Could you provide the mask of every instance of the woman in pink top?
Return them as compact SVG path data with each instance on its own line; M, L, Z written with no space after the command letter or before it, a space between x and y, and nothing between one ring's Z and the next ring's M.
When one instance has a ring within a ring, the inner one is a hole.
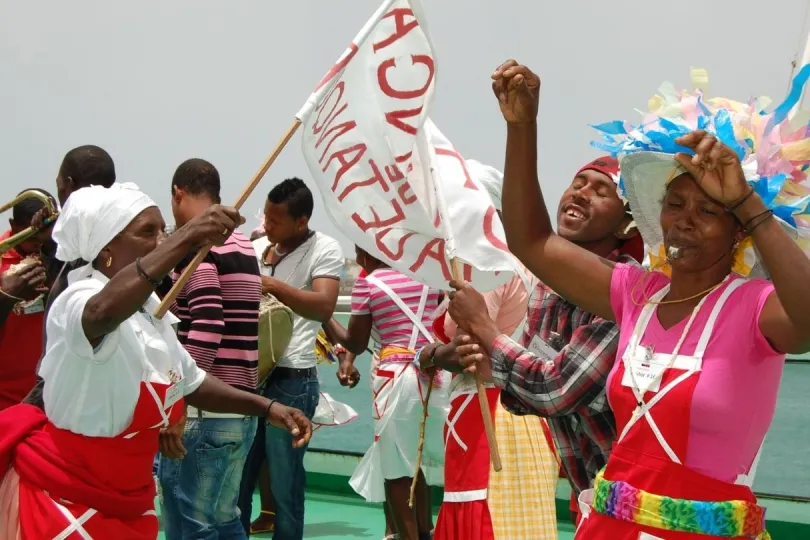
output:
M423 473L435 472L440 484L444 454L442 431L449 407L446 385L437 379L430 397L425 446L414 506L415 512L409 508L410 487L415 469L419 429L428 382L413 364L415 352L434 340L429 330L440 302L440 293L387 266L358 247L356 251L356 261L368 274L357 279L352 294L352 313L347 330L331 318L328 330L348 351L358 355L364 353L372 337L380 346L380 364L372 376L373 404L373 417L375 421L375 439L349 482L353 488L369 502L384 502L388 507L399 537L415 540L430 537L432 518L428 486Z
M787 103L770 115L756 108L757 100L744 104L721 99L704 101L700 93L657 97L651 101L670 116L649 115L639 127L616 122L599 126L607 135L600 146L621 155L622 184L645 243L651 247L651 272L611 263L556 236L552 230L537 179L536 119L540 80L531 71L511 60L495 71L493 87L508 126L504 196L504 222L510 249L539 279L586 310L619 322L621 347L609 379L608 394L620 434L605 469L595 479L594 490L582 494L583 519L575 538L593 540L743 538L768 538L763 511L750 488L751 471L772 418L785 354L807 351L810 343L810 260L792 238L806 233L795 225L789 208L772 206L777 194L767 190L781 187L782 198L798 187L793 179L751 177L748 185L745 173L788 173L801 180L805 176L781 149L784 114L793 104ZM591 208L585 204L567 210L565 226L573 229L587 224ZM467 331L492 344L486 328L474 320L456 322ZM467 299L462 285L453 302ZM770 275L773 283L753 277Z

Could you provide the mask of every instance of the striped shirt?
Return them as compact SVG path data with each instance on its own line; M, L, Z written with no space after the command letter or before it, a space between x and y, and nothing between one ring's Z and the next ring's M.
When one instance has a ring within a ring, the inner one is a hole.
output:
M409 347L414 326L411 320L386 293L359 275L352 292L352 315L372 315L372 338L383 347L392 346L404 348L419 349L429 343L421 332L418 333L415 347ZM393 269L383 268L374 271L371 275L384 283L416 314L418 310L422 292L425 286L409 277ZM432 324L432 317L439 304L440 292L430 288L421 320L425 327L430 328Z
M258 321L261 296L261 279L257 259L251 242L236 230L223 246L212 248L209 254L194 272L172 307L172 311L180 320L178 331L179 340L200 368L233 386L246 391L256 392L258 369ZM193 252L171 275L173 282L179 279L180 273L193 255Z

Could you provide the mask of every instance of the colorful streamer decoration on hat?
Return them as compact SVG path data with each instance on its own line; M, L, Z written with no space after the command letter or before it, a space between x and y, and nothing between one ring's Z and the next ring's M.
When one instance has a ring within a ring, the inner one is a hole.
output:
M703 69L691 68L692 91L678 91L670 82L665 82L648 102L648 111L638 125L618 120L593 126L602 136L591 144L596 148L618 158L637 152L694 153L691 149L678 145L674 140L697 129L707 130L736 152L740 159L747 180L774 214L797 232L797 242L806 253L810 253L810 126L806 118L803 123L791 122L789 113L799 102L810 77L810 64L803 67L793 80L788 96L769 113L766 109L772 101L766 97L757 97L741 102L721 97L707 98L705 94L709 83L708 73ZM743 275L749 274L758 258L750 238L739 244L735 254L734 271ZM649 246L651 260L665 267L663 245ZM619 189L624 189L623 178Z

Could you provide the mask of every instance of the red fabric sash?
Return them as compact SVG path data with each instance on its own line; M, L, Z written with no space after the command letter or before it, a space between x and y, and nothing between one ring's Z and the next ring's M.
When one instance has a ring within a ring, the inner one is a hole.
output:
M54 500L62 499L92 508L109 517L125 520L137 519L154 508L155 487L150 474L144 475L142 470L144 459L143 453L157 451L156 437L148 447L138 442L116 438L85 437L58 429L49 424L43 411L31 405L22 404L0 411L0 471L6 471L12 464L23 482L48 492ZM118 474L104 475L104 471L116 470ZM133 444L138 447L134 453Z

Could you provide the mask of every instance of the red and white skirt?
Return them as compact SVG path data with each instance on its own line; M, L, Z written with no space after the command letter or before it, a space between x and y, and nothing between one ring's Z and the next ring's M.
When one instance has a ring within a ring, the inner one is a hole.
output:
M494 540L493 526L487 499L490 469L490 454L477 394L475 389L464 392L453 393L450 412L445 429L445 485L444 498L439 514L434 536L435 540ZM490 410L493 419L499 396L499 389L487 388Z
M356 492L370 502L385 502L384 480L413 477L415 470L420 427L428 381L412 363L399 361L387 362L383 360L373 376L373 415L375 429L374 440L350 479L350 484ZM422 469L428 484L442 486L444 455L442 432L449 408L448 386L449 374L441 371L439 384L434 383L429 403L422 463Z

